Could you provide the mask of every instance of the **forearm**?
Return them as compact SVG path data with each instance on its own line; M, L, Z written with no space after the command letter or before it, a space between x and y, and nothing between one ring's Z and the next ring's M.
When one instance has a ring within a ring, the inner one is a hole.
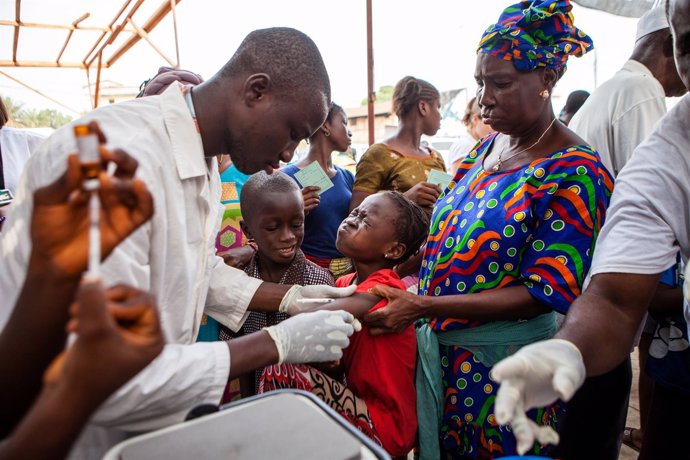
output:
M14 352L0 354L0 375L17 377L0 379L0 399L3 409L0 413L0 436L6 435L19 421L29 408L41 389L43 373L50 363L64 348L67 336L65 329L69 316L68 311L80 281L80 277L64 276L51 267L47 266L37 257L31 256L27 276L11 316L0 336L0 350L14 350Z
M230 365L229 380L250 371L278 362L279 356L275 343L268 333L262 330L258 332L231 340L227 342L230 352Z
M523 286L515 286L472 294L442 296L426 296L420 298L420 317L442 317L484 321L516 320L531 318L552 311L549 307L541 303L531 296L527 288Z
M356 318L360 318L379 302L381 301L381 298L376 296L361 293L357 293L347 298L339 299L327 304L320 309L333 311L338 310L343 310L349 312Z
M62 388L44 389L29 412L19 425L12 435L0 444L0 459L11 459L37 458L46 459L64 459L92 413L99 406L97 401L86 401L82 398L89 395L77 394L72 394L66 386Z
M564 324L555 337L573 342L581 352L589 376L600 375L614 368L629 354L636 334L655 289L658 276L648 275L604 274L595 276L587 290L571 305Z
M252 311L274 312L277 311L281 301L292 285L284 285L273 283L263 282L259 287L250 301L248 309Z

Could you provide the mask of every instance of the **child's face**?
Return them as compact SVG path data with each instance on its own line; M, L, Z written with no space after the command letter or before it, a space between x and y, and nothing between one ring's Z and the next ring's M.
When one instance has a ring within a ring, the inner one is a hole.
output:
M291 264L303 240L304 232L304 215L301 191L296 190L288 193L267 193L263 195L256 201L251 214L244 219L243 227L247 236L255 239L260 255L264 258L278 265Z
M356 208L350 214L341 224L337 232L336 247L343 255L358 262L375 261L383 259L385 254L389 254L392 248L398 245L396 237L395 224L397 214L393 205L385 196L375 194L368 197Z

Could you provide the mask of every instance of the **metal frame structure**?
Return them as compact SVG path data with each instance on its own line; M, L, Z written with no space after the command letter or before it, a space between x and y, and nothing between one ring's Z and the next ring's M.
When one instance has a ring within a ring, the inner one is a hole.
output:
M21 21L21 0L15 0L15 20L0 20L0 26L14 27L14 35L12 53L12 60L0 60L0 67L46 67L53 68L60 67L85 69L90 92L90 74L92 67L96 67L95 93L92 97L94 109L98 106L102 67L109 68L141 39L145 40L156 52L174 68L179 68L179 48L175 7L180 0L164 0L159 7L141 27L131 18L146 0L121 0L123 4L111 22L105 27L82 26L79 24L90 16L86 13L67 25L30 23ZM22 61L17 58L20 31L21 27L28 28L61 29L68 31L64 44L55 61ZM367 40L367 97L369 142L374 143L374 105L376 97L374 86L374 70L372 0L366 0ZM572 0L585 7L601 9L616 14L639 16L653 4L658 4L661 0ZM62 56L76 30L89 30L102 32L81 62L61 62ZM168 13L172 13L176 55L174 60L165 54L151 39L149 34ZM131 33L129 39L104 60L104 51L111 46L121 33ZM66 108L66 106L0 70L0 74L8 78Z
M0 60L0 67L69 68L85 69L90 90L90 78L92 67L96 69L95 91L92 98L92 105L95 109L98 105L102 69L111 67L129 50L137 43L143 39L174 68L179 68L179 48L175 7L181 0L164 0L143 25L139 25L131 18L147 0L122 0L122 5L110 23L104 27L83 26L79 25L91 15L86 13L67 25L25 22L21 20L21 0L15 0L15 20L0 20L0 25L14 28L12 51L12 60ZM54 61L23 61L18 58L20 31L23 28L57 29L68 31L63 46ZM74 34L77 30L100 31L100 35L81 62L63 62L62 57ZM149 34L170 12L172 15L176 55L174 60L167 56L151 39ZM0 74L14 81L44 97L69 109L70 108L4 72L0 70ZM112 46L121 33L129 33L130 37L114 51L106 56L104 55L108 47Z

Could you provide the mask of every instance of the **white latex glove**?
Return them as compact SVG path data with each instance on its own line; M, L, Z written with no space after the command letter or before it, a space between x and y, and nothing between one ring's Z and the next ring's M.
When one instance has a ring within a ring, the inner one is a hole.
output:
M495 402L495 413L497 422L502 425L511 424L515 436L518 442L518 453L522 454L532 447L535 438L542 443L558 443L558 435L549 427L539 427L527 418L524 412L536 407L542 407L552 403L559 398L567 402L586 379L586 371L580 351L572 342L560 339L551 339L523 347L516 353L504 359L495 365L492 371L492 377L501 384L498 390Z
M279 355L279 364L284 362L299 363L334 361L343 357L342 349L349 345L349 337L357 330L361 330L361 324L349 313L342 310L332 311L323 310L294 316L278 324L265 329L276 344Z
M330 302L334 299L348 297L354 293L357 286L353 285L343 288L338 288L325 285L321 285L303 286L295 285L290 288L281 301L279 311L293 316L303 312L313 311Z
M521 403L517 403L515 407L515 415L510 423L512 431L517 441L517 451L519 455L523 455L533 447L535 439L541 444L551 444L555 445L559 443L559 434L549 426L540 426L526 416L526 412Z

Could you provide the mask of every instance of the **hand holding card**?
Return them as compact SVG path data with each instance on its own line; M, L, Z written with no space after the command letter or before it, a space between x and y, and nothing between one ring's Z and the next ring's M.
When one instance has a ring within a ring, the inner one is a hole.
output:
M431 169L428 176L427 182L437 185L443 190L448 186L449 182L453 179L452 175L436 169Z
M316 192L320 195L334 186L333 183L326 173L321 167L318 162L314 161L306 167L295 173L295 177L303 188L311 186L316 186L321 189Z

